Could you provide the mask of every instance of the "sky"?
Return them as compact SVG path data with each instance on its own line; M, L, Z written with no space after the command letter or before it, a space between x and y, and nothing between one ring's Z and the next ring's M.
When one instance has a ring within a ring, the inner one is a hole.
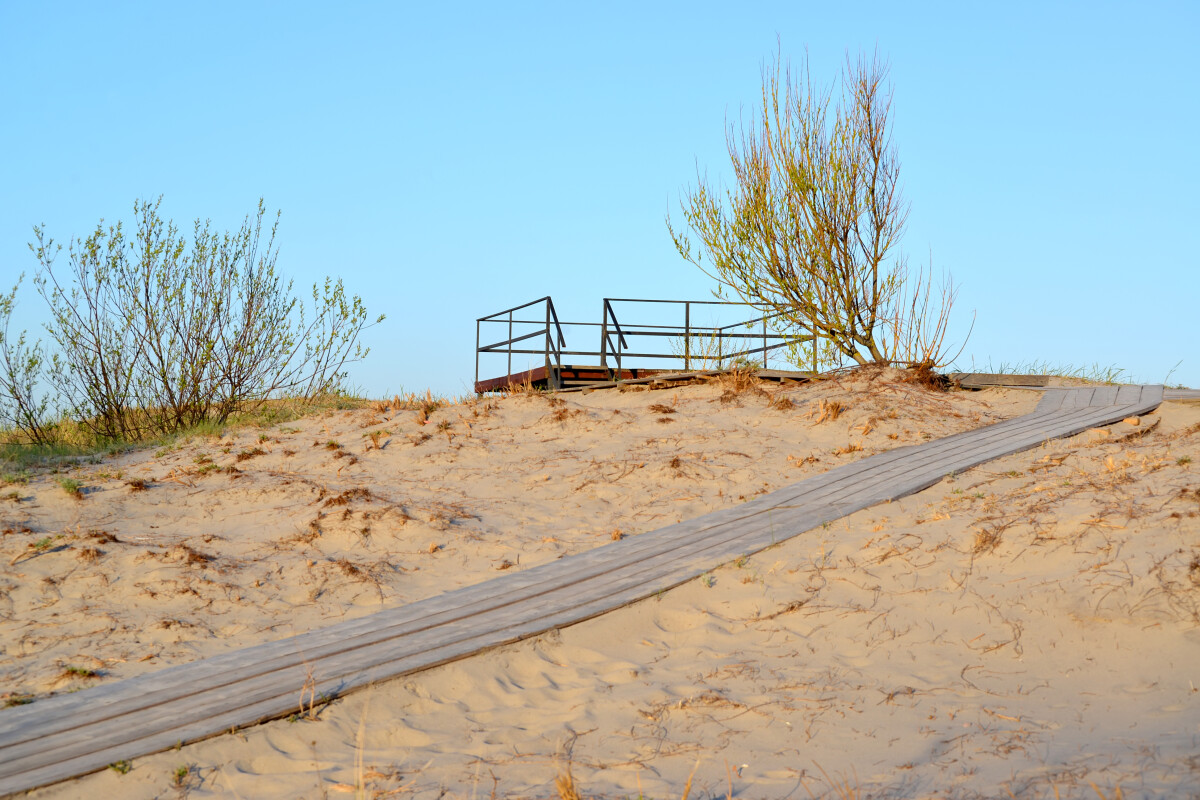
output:
M363 333L370 357L351 367L350 386L372 397L417 390L461 395L472 390L476 318L550 294L562 320L599 321L604 296L711 300L714 282L677 254L664 223L701 172L714 181L730 180L725 126L753 113L761 93L762 70L777 53L794 64L807 55L815 79L832 82L846 57L876 51L890 62L895 104L894 131L910 218L902 247L913 262L951 273L959 288L952 338L972 334L956 364L965 370L1033 362L1121 368L1129 380L1200 386L1198 211L1200 71L1195 64L1196 3L572 3L69 3L0 1L0 289L27 273L13 325L37 331L45 313L28 280L39 268L27 245L37 224L59 241L85 236L101 221L131 220L134 200L163 197L161 212L186 230L197 217L234 230L260 200L282 212L278 269L301 285L339 275L385 322Z

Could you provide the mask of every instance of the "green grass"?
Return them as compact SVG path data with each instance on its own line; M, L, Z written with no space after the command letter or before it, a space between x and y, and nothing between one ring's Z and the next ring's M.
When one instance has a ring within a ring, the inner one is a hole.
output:
M297 399L273 399L250 411L234 415L222 423L208 420L184 430L135 442L98 439L82 426L67 419L52 426L51 433L58 441L49 445L36 445L21 441L16 431L0 430L0 479L5 484L26 482L34 472L55 471L81 463L100 464L107 458L137 449L154 450L160 457L176 450L188 441L200 438L220 438L230 431L251 428L265 429L326 411L368 408L370 400L347 393L337 393L308 402ZM259 438L271 438L264 433Z
M1053 364L1048 361L1006 362L1002 361L994 366L989 358L987 365L976 365L973 361L968 371L991 374L1041 375L1077 379L1096 383L1109 384L1130 382L1131 378L1128 371L1115 365L1106 366L1096 363L1089 366L1076 366L1068 364Z
M73 677L86 678L95 678L99 677L99 673L95 670L82 667L69 666L64 669L64 673Z
M75 479L71 478L62 478L57 481L60 487L68 494L80 500L83 496L83 491L84 487L82 483Z

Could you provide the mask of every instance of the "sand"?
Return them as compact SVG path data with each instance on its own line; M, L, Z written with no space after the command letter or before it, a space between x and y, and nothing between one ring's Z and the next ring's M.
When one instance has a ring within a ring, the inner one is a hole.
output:
M556 796L555 778L570 772L584 796L679 797L691 776L693 797L808 797L851 787L863 796L1097 796L1184 796L1200 794L1200 539L1200 405L1168 402L1138 426L1124 423L985 464L904 500L864 510L643 602L581 624L351 694L296 719L269 723L135 760L125 775L112 770L35 791L35 797ZM74 500L48 474L13 488L22 498L1 503L0 695L25 700L122 678L361 616L716 510L873 453L974 428L1032 410L1038 394L1024 390L933 393L888 371L765 392L727 383L665 391L506 397L441 408L428 417L392 408L343 412L85 465L71 475L87 488ZM127 483L154 478L142 492Z

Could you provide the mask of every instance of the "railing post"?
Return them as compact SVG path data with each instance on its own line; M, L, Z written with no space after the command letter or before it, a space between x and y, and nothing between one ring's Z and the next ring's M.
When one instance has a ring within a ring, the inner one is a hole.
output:
M549 300L546 305L546 343L545 362L548 388L551 390L557 389L557 380L551 368L550 353L553 343L551 329L551 316Z
M508 326L507 361L506 382L510 379L512 375L511 361L512 357L513 321L513 313L510 309L508 313Z
M601 331L601 347L600 351L601 361L601 367L607 371L607 331L608 309L608 300L603 300L603 309Z
M685 328L684 351L684 371L690 371L690 302L685 300Z
M719 370L724 369L723 360L723 339L721 330L719 327L715 329L717 335L718 351L718 357L717 366Z
M475 362L475 374L474 385L478 394L479 374L479 357L480 335L481 322L477 319L476 351Z
M615 382L619 384L623 376L623 334L622 330L610 303L607 307L612 317L618 336L615 347L616 351L616 360L617 364L615 378Z

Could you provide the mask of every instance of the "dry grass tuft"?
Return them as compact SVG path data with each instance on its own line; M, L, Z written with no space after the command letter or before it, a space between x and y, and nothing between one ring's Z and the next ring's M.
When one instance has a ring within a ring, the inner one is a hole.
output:
M555 780L555 786L560 800L583 800L583 796L576 786L574 778L569 763L565 770L559 773Z
M976 532L972 549L972 554L977 555L993 552L1000 544L1002 540L1001 530L993 528L978 531Z
M142 479L134 479L126 482L126 486L128 486L131 492L135 492L146 491L148 487L148 484L153 482L153 479L148 480Z
M239 463L262 455L266 455L266 451L259 447L248 450L244 450L238 453L235 458L235 461Z
M717 398L721 405L739 401L742 396L749 394L755 395L766 394L759 384L756 372L752 369L737 369L715 376L715 382L722 390L722 394Z
M355 500L371 500L373 497L369 489L360 487L344 491L332 497L326 499L321 507L343 506Z
M1188 576L1191 583L1200 588L1200 555L1194 555L1188 566Z
M790 397L781 392L776 392L768 399L768 408L780 411L788 411L795 408L795 404Z
M191 565L195 564L202 565L207 564L215 559L215 557L197 550L185 544L178 544L173 549L173 553L181 558L184 563Z
M839 401L819 399L815 409L809 411L804 417L809 418L816 417L813 425L818 425L824 422L837 420L849 407Z
M859 800L862 795L857 785L858 779L855 772L853 784L848 776L841 774L835 779L829 775L821 765L817 764L819 770L831 788L834 795L841 800ZM815 796L805 783L805 789L814 800Z
M104 552L94 547L82 547L77 552L77 559L85 563L93 563L97 561Z
M921 386L932 391L944 392L949 390L951 384L948 378L935 372L932 363L928 361L923 361L907 368L904 372L903 381L907 383Z

